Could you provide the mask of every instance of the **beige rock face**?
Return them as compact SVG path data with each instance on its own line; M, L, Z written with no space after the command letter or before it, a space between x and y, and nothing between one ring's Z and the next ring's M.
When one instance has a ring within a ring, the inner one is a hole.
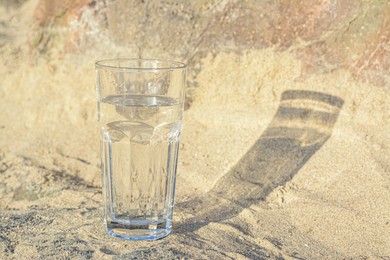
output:
M264 258L281 259L365 258L386 259L390 256L390 142L390 84L389 80L390 56L390 5L388 1L216 1L209 0L195 1L67 1L26 0L0 2L0 259L51 258L83 259L87 258L160 259L184 258L197 259L260 259ZM187 97L179 159L173 233L165 239L154 242L128 242L106 236L103 225L99 144L96 117L94 60L113 57L174 59L188 63Z

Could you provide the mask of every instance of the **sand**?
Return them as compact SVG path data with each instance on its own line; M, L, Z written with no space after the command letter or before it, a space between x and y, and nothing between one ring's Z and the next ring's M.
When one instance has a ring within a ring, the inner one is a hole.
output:
M103 259L107 258L162 259L182 258L197 259L262 259L322 259L363 258L386 259L390 257L390 86L385 78L367 77L344 65L334 69L303 74L309 63L294 51L299 44L287 49L276 46L249 47L244 45L233 51L230 42L207 52L201 40L194 49L185 46L176 52L159 55L188 62L188 91L179 159L173 233L165 239L154 242L128 242L106 236L103 224L99 143L96 115L94 60L111 56L135 56L131 45L119 46L117 37L111 42L106 30L77 44L69 43L69 35L78 41L73 30L53 30L53 37L41 51L31 40L37 32L31 26L37 1L27 1L15 7L0 6L2 24L0 45L0 258L11 259L40 258ZM194 12L229 12L229 3L222 7L206 1L202 6L192 6ZM165 50L163 37L161 47L146 46L136 56L148 57ZM89 27L80 33L97 31L102 26L91 18L86 20ZM88 17L69 12L69 20L81 23ZM102 43L90 48L94 38ZM388 55L379 61L385 66ZM75 10L85 10L76 5Z

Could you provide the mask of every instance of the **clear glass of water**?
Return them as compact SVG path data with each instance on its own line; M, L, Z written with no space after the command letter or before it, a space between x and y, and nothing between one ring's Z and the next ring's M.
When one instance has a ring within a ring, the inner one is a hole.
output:
M185 80L186 64L172 61L133 59L121 60L120 59L96 61L96 79L98 118L98 122L100 133L103 182L104 217L108 235L129 240L154 240L167 236L171 231L179 141L182 125L182 117L185 93Z

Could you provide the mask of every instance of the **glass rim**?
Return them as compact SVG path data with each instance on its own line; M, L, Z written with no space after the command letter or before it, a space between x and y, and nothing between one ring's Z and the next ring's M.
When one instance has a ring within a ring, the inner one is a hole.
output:
M171 70L175 70L186 69L187 65L184 63L171 60L155 59L130 58L122 58L124 59L118 58L119 59L113 58L115 59L103 59L95 61L95 69L105 69L117 71L156 71ZM168 64L165 66L155 68L151 67L131 66L130 67L128 63L122 66L115 66L112 64L111 63L115 62L149 62L157 64Z

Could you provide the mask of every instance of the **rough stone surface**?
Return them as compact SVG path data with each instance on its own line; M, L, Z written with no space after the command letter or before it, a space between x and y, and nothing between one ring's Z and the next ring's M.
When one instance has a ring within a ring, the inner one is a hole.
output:
M70 0L66 1L30 0L0 1L0 259L299 259L329 259L361 258L386 259L390 257L390 156L390 80L390 2L383 0L247 1L222 0L180 1ZM173 59L188 63L187 97L178 171L173 233L166 238L153 242L129 242L107 236L103 228L100 166L94 83L94 60L115 57L132 57Z

